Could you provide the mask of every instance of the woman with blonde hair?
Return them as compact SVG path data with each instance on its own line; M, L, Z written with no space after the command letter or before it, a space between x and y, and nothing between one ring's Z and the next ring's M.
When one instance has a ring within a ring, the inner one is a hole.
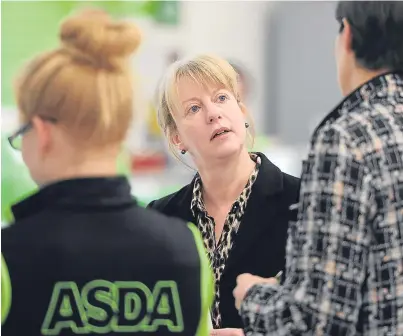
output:
M178 217L196 224L202 235L215 277L215 300L211 309L213 326L217 335L236 335L241 334L242 323L234 304L232 293L238 275L247 272L262 276L275 276L285 268L284 261L288 222L291 218L289 206L298 200L299 180L282 172L261 153L248 152L247 139L253 139L252 129L246 108L240 98L237 74L228 62L218 57L207 55L203 55L176 62L167 71L158 90L158 112L160 124L175 155L190 155L198 170L192 182L175 193L150 203L150 207L170 216Z
M2 293L6 293L6 311L2 312L2 332L6 335L61 335L84 334L167 335L173 333L184 336L208 334L208 311L212 301L212 279L200 236L195 227L177 219L171 219L138 206L131 196L129 183L126 177L117 175L116 161L132 119L133 90L129 59L140 43L140 33L134 24L112 20L104 11L88 10L67 19L62 23L60 32L61 46L34 58L25 68L16 85L16 99L22 125L9 139L11 146L20 150L32 177L40 187L38 192L12 207L15 223L2 231L2 270L7 268L8 274L2 272Z

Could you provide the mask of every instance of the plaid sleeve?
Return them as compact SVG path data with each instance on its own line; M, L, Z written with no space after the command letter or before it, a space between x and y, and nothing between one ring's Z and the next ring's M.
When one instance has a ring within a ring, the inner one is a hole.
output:
M318 335L354 335L362 299L361 288L365 280L370 236L367 220L373 204L370 185L371 181L370 173L364 164L359 147L354 147L349 138L334 126L330 126L319 132L316 139L312 144L308 158L305 162L302 175L298 220L290 225L287 247L287 278L283 286L255 285L248 293L241 306L241 315L244 322L246 335L300 335L308 333Z

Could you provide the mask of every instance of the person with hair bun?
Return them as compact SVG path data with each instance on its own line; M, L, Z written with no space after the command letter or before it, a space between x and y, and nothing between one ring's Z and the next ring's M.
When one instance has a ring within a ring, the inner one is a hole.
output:
M20 151L34 181L40 186L39 191L12 207L15 222L2 231L2 335L95 335L99 334L116 335L208 335L208 313L213 294L212 276L198 231L190 224L140 207L133 198L127 178L117 174L117 158L132 120L133 88L129 60L140 44L141 36L136 25L112 20L106 13L96 10L86 10L68 18L61 24L60 35L61 45L53 50L39 55L29 62L16 82L15 90L21 126L9 139L11 146Z

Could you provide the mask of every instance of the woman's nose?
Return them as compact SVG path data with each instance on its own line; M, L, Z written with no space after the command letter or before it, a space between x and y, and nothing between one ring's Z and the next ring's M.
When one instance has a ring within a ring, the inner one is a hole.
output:
M208 122L211 123L218 119L221 119L222 117L221 109L219 107L215 106L209 106L207 115L208 117Z

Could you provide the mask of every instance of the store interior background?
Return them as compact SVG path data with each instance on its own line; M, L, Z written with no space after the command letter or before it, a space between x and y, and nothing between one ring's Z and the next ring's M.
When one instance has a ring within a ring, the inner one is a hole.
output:
M114 1L90 1L91 6L103 8L112 14L137 22L143 32L143 43L133 61L133 70L139 82L136 92L135 121L127 140L129 174L132 182L133 193L143 204L177 190L190 181L195 172L173 158L168 151L165 139L156 126L152 100L156 85L164 70L172 60L201 53L212 53L224 57L240 66L247 74L248 93L246 103L253 117L257 135L255 149L264 153L285 172L299 176L301 169L301 162L306 154L309 138L316 125L342 98L337 84L334 56L334 43L338 30L337 23L334 18L335 2L220 1L138 1L134 2ZM2 7L2 184L2 222L10 220L4 213L15 198L22 198L29 188L33 188L19 154L10 149L5 137L18 127L17 115L12 94L12 81L25 60L37 53L57 45L58 24L61 18L85 4L81 1L3 2Z

